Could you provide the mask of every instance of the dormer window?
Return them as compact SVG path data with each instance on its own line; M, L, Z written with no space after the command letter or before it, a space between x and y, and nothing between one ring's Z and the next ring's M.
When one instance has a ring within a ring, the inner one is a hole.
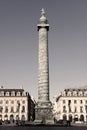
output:
M84 91L84 96L87 96L87 91Z
M67 96L72 96L72 92L70 91L68 91Z
M83 92L81 91L80 90L78 95L80 96L83 96Z
M4 96L4 91L1 91L1 96Z
M15 96L15 91L12 91L11 94L11 96Z
M9 92L7 91L5 94L5 96L9 96Z
M64 91L62 95L65 96L66 96L66 92Z
M26 96L26 93L24 92L22 92L22 96Z
M73 96L77 96L77 91L73 91Z
M17 95L18 96L20 96L20 92L18 90Z

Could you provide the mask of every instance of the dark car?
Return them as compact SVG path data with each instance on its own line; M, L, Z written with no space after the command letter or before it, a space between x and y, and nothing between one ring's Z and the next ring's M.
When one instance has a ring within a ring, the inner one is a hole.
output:
M60 126L68 126L68 124L66 120L59 120L58 122L57 120L57 125Z

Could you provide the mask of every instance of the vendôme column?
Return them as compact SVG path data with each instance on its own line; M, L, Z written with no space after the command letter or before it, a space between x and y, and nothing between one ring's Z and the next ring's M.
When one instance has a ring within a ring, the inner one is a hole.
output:
M43 121L43 117L46 121L47 124L51 119L52 121L52 105L49 99L49 65L48 50L48 37L49 25L47 20L45 16L45 12L43 8L41 11L41 16L37 25L39 36L39 48L38 52L39 50L38 55L38 100L37 104L35 108L35 120L41 121L42 119Z
M39 65L38 72L39 70L38 75L38 101L48 101L49 99L49 65L48 50L48 35L49 25L47 20L45 16L45 12L44 9L42 9L41 14L41 15L38 25L37 25L39 33L39 57L38 55L39 61Z

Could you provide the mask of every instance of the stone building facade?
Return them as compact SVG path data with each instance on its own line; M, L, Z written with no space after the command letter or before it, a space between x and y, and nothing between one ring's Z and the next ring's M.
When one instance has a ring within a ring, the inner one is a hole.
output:
M10 122L17 120L23 120L27 121L30 120L31 116L33 120L34 110L34 103L31 98L31 97L28 92L25 92L24 89L5 89L1 88L0 91L0 119L4 121L7 120L12 121Z
M53 101L53 114L55 119L58 120L62 119L65 120L76 121L80 121L87 122L87 88L83 89L85 88L80 88L82 89L66 89L55 98L55 101Z

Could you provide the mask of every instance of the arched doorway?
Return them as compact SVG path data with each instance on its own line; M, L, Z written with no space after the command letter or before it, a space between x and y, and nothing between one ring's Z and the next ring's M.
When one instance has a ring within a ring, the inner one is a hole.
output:
M11 124L14 123L14 116L12 115L10 115L10 122Z
M78 115L75 115L74 117L74 121L78 121Z
M64 113L63 118L63 120L67 120L67 117Z
M83 121L84 123L84 115L80 115L80 121Z
M25 121L25 115L22 115L22 116L21 120L24 121Z
M69 115L69 121L72 122L72 115Z

